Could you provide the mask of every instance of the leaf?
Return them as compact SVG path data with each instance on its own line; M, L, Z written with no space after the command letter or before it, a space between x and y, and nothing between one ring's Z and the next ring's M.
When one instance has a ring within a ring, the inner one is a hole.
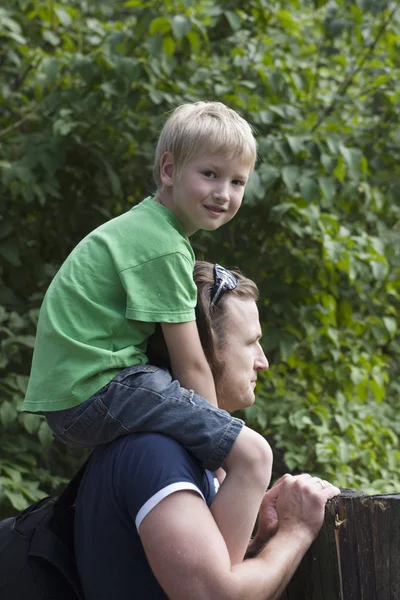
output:
M357 385L364 382L366 378L366 374L364 370L358 367L352 366L351 365L350 372L350 377L352 382L356 385Z
M192 28L191 23L189 19L181 15L177 15L172 18L171 22L173 34L177 40L181 40Z
M264 351L267 352L275 349L279 346L280 332L278 329L272 328L268 328L264 333L262 344Z
M341 432L345 432L349 424L348 419L342 415L336 414L335 416L335 420L337 423Z
M13 227L10 221L2 220L4 221L0 221L0 240L7 237L13 230Z
M318 185L315 180L309 177L305 177L300 179L299 185L301 197L308 202L313 202L317 197L318 199L319 191Z
M170 57L174 54L175 50L175 43L172 37L168 36L163 38L163 50L168 57Z
M282 170L282 178L284 182L290 193L294 193L296 188L297 183L299 178L300 169L296 166L285 166Z
M236 12L230 11L225 11L225 15L231 28L233 31L237 31L241 26L241 21L240 17Z
M331 178L325 177L320 177L318 181L322 192L324 197L325 197L330 203L335 196L336 192L336 187L334 182Z
M16 421L17 417L17 412L14 406L8 401L6 400L1 403L0 409L0 417L2 424L6 427L12 424Z
M386 393L385 391L385 387L383 386L375 380L371 380L370 385L371 389L377 402L381 402L385 397Z
M43 418L35 414L28 413L24 413L23 415L22 413L22 420L24 427L29 434L33 434L37 432L43 420Z
M346 327L350 326L352 323L353 317L353 313L351 305L346 299L343 299L339 302L338 307L338 315L342 325Z
M260 176L257 171L253 171L245 189L245 198L256 198L260 200L264 199L265 195L265 189L262 183Z
M149 32L151 36L153 36L159 34L164 34L170 31L171 29L171 24L169 20L167 18L163 17L156 17L151 23L149 28Z
M387 267L385 262L372 261L371 260L370 265L374 278L379 281L385 279L387 272Z
M284 215L292 209L297 207L294 203L286 202L288 203L283 203L273 207L271 210L270 214L271 220L278 220Z
M16 511L21 511L25 509L28 503L27 499L20 493L18 492L14 492L8 489L5 489L4 492L5 496L7 497L14 509L18 510Z
M17 470L14 468L10 468L6 466L4 468L3 466L3 471L9 476L14 484L18 485L21 483L22 479L21 472Z
M305 141L309 139L309 137L307 136L303 136L287 135L286 137L290 147L292 150L294 154L298 154L304 150L305 146Z
M35 336L29 335L17 335L12 338L12 342L20 344L32 349L34 348L35 340Z
M62 136L60 137L68 136L72 130L73 124L71 121L63 119L58 119L54 121L53 126L53 132L55 136Z
M121 189L120 180L118 176L108 161L104 160L103 159L103 163L105 168L111 185L112 192L116 198L121 196Z
M326 141L329 149L332 155L334 155L338 154L339 150L340 143L338 139L338 136L334 135L327 135L326 137Z
M392 338L395 334L397 330L397 322L395 318L391 317L383 317L383 321L387 330Z
M59 72L61 61L55 58L45 58L42 62L41 66L43 73L45 73L48 83L53 83L56 79Z
M21 265L21 261L19 251L19 247L15 238L9 238L4 241L0 242L0 255L12 265L18 267Z
M48 426L47 422L43 421L40 425L38 433L39 441L40 439L41 444L46 450L50 448L53 442L53 439L51 431Z
M190 30L187 34L187 36L186 36L189 41L191 50L193 54L198 54L200 51L201 46L200 43L200 38L197 32L193 30Z
M293 335L283 332L279 340L279 347L282 360L285 361L288 359L292 352L295 342L296 344L296 339Z
M260 174L265 191L269 190L280 178L280 171L276 167L266 164L261 164L258 170Z
M51 31L49 30L44 30L43 29L42 34L43 39L51 45L53 46L57 46L59 45L61 41L59 37Z
M163 97L162 93L158 90L154 89L149 92L149 96L154 104L157 105L161 104L162 100L163 102Z
M347 165L349 172L350 176L354 179L358 180L361 175L361 165L362 153L359 148L350 148L340 145L340 151Z
M69 27L72 23L72 19L68 12L62 8L58 7L54 9L54 10L61 24L65 26L65 27Z

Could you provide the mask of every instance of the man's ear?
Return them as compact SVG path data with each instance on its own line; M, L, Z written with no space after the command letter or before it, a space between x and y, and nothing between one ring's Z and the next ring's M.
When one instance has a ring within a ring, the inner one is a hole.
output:
M164 152L160 160L160 176L162 184L166 187L170 187L173 185L174 171L174 163L173 156L171 152Z

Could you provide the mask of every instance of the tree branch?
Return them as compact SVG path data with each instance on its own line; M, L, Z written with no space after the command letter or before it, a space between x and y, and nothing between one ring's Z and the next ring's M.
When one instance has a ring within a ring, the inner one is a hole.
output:
M316 123L311 130L313 134L326 118L328 116L334 111L339 97L343 97L348 89L352 84L355 76L360 72L368 58L370 57L387 27L390 23L399 7L395 6L391 12L387 20L383 22L374 41L368 48L357 67L352 72L347 79L342 82L338 89L334 99L322 112Z
M25 122L30 119L35 117L36 115L32 113L30 113L11 125L4 129L0 131L0 137L2 137L6 135L11 131L17 128Z

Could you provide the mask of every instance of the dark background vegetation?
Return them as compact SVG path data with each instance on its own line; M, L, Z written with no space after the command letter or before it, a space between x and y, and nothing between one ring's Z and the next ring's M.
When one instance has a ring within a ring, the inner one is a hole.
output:
M82 454L55 445L42 417L19 413L26 386L39 306L52 276L75 244L91 229L126 210L154 190L151 172L155 142L166 113L182 102L217 99L238 110L256 128L260 158L241 211L233 222L215 233L198 233L192 238L197 257L240 268L260 284L263 344L272 366L259 385L257 404L247 412L248 422L268 437L277 457L277 470L307 470L345 486L370 492L400 490L400 390L399 377L400 341L398 325L400 285L400 12L397 1L352 0L245 0L140 0L106 2L83 0L7 0L0 8L0 513L6 514L57 488L82 460Z

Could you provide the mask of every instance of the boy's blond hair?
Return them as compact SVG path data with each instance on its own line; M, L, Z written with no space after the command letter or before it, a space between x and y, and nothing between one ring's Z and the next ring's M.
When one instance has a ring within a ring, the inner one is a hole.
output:
M172 152L177 173L188 162L196 156L206 151L212 154L224 153L233 158L240 157L253 170L257 156L256 141L251 127L248 122L232 109L220 102L200 102L184 104L175 109L166 122L161 132L156 149L154 168L154 178L159 190L162 186L160 175L160 159L165 152Z

